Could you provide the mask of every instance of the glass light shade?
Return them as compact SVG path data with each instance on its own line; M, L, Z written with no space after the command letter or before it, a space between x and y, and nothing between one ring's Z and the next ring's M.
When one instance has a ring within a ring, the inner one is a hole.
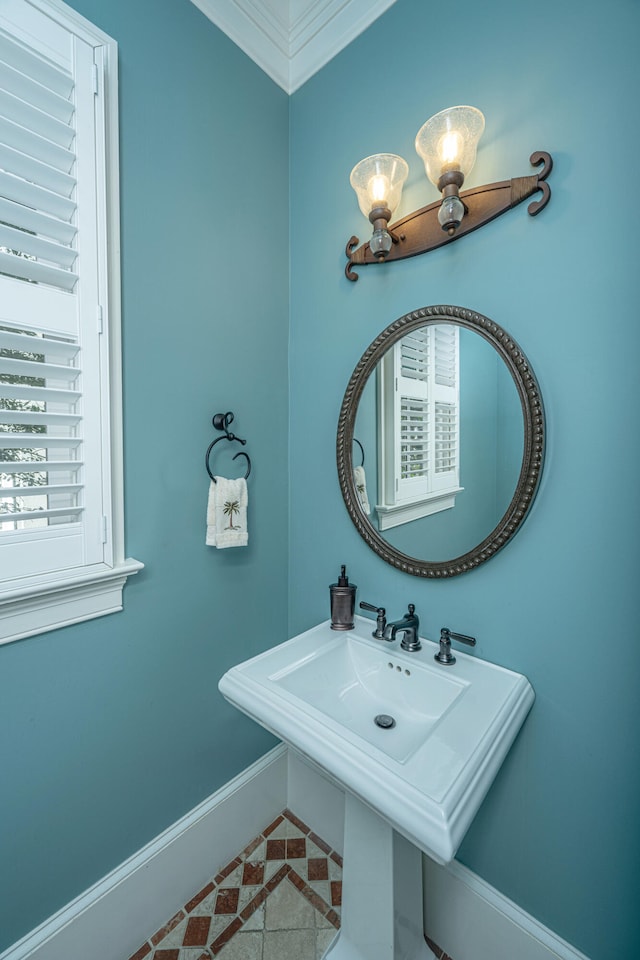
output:
M427 175L437 188L442 173L459 170L465 178L473 167L476 157L477 145L485 125L485 120L481 111L471 106L455 106L440 112L429 119L421 128L416 137L415 146L417 152L424 162Z
M398 206L401 198L403 185L408 175L408 165L403 158L392 154L376 154L360 161L351 171L350 182L357 195L360 208L365 217L369 218L371 211L376 208L385 207L393 213Z

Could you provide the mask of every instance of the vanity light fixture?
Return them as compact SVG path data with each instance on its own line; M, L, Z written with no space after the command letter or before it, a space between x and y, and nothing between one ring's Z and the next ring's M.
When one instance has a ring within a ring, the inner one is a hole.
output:
M534 175L490 184L459 192L475 163L477 146L485 125L484 116L476 107L456 106L442 111L430 118L419 130L415 142L416 150L424 162L426 174L442 195L441 200L420 209L389 226L389 220L399 204L403 185L408 173L408 165L402 158L392 154L376 154L361 161L351 171L350 182L357 194L360 208L373 225L374 231L370 240L358 247L359 238L352 236L346 247L347 264L344 271L348 279L354 281L359 279L352 266L407 258L436 248L478 228L538 191L542 191L542 197L528 205L528 213L534 217L550 200L550 189L545 180L552 169L552 159L549 153L537 151L529 159L533 166L542 166L542 170Z

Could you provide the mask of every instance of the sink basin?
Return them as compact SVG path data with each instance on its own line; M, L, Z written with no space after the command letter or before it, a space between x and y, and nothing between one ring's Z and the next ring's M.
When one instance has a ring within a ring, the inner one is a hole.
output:
M404 653L398 644L372 639L372 621L357 617L353 631L335 633L326 622L226 672L218 685L224 697L297 750L341 786L381 816L391 827L439 863L451 861L533 703L534 693L526 677L457 651L455 665L447 667L433 661L439 645L424 640L421 652Z
M394 650L360 637L356 633L337 638L334 633L324 645L306 658L289 665L269 678L281 688L343 727L345 736L361 737L373 747L400 763L405 763L425 741L456 699L466 691L468 684L411 658L397 657ZM375 722L376 716L392 717L394 726L380 727Z

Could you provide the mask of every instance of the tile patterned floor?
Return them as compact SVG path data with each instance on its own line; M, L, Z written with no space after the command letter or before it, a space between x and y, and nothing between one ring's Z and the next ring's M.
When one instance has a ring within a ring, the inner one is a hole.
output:
M288 809L275 820L128 959L133 960L289 960L321 960L339 929L342 892L342 858ZM453 960L429 939L425 938L438 960Z
M339 929L342 885L342 858L288 809L272 823L184 906L132 956L130 960L254 960L320 960Z

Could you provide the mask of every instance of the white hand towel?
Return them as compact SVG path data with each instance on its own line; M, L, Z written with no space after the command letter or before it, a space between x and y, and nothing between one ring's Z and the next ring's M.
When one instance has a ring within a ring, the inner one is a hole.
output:
M215 510L216 492L216 485L212 480L210 483L208 496L207 511L206 545L212 546L216 546Z
M356 466L354 469L354 479L357 495L363 510L365 514L370 515L370 506L367 493L365 472L363 466Z
M220 548L243 546L248 544L247 514L248 494L245 478L231 479L216 476L216 482L210 484L207 509L207 521L206 544Z

